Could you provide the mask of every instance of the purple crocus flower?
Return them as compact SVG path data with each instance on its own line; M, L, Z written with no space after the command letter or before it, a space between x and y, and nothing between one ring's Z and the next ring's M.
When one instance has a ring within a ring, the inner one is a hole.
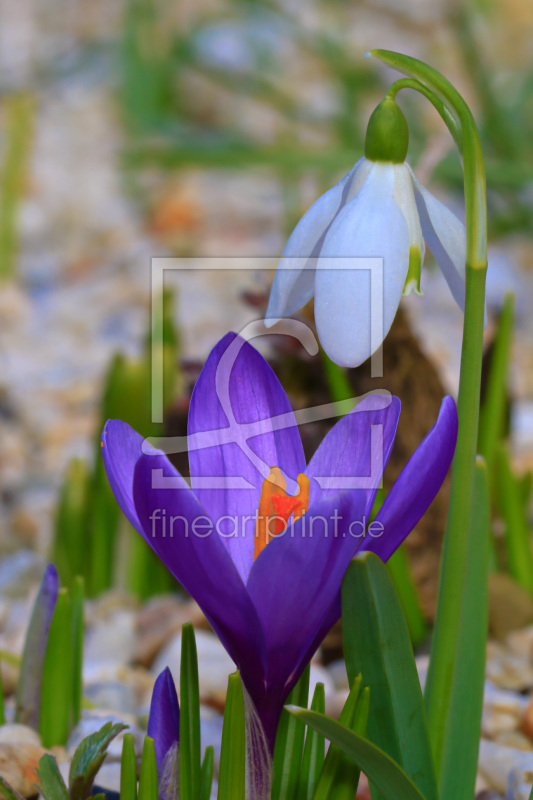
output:
M170 669L166 667L159 675L155 682L152 694L147 730L147 734L154 740L154 745L158 771L161 772L165 757L171 748L179 742L180 711L177 693Z
M307 465L297 425L288 399L273 371L259 353L236 334L228 334L213 349L200 375L192 395L188 423L188 441L191 488L162 452L144 445L142 437L121 421L108 421L103 433L102 448L108 478L123 512L180 583L194 597L237 666L272 753L282 705L328 630L340 616L340 585L348 565L358 549L370 550L385 560L395 551L432 502L451 464L457 435L457 415L453 400L445 397L437 422L400 475L375 520L373 536L367 525L383 470L391 452L400 412L400 400L380 393L367 396L329 432ZM279 534L257 544L266 532Z

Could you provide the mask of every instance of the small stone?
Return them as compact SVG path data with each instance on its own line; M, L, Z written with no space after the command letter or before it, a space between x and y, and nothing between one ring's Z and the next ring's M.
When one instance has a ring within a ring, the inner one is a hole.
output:
M136 619L136 627L137 639L133 658L136 663L149 668L158 654L171 637L178 633L186 622L192 622L196 629L205 620L204 616L197 604L193 601L186 601L174 595L170 595L153 599L138 612Z
M527 706L523 715L520 726L520 731L528 738L533 741L533 700L531 700Z
M533 687L533 668L528 659L514 655L495 642L490 642L487 649L486 677L495 685L501 688L516 691L523 691Z
M41 742L39 734L34 730L28 726L16 723L1 725L0 728L0 744L7 743L11 744L17 742L33 745L37 747L41 747Z
M502 800L501 795L492 791L489 789L483 789L476 792L475 796L475 800Z
M336 690L349 690L349 685L346 668L346 665L343 659L339 659L329 664L327 669Z
M480 743L479 760L479 770L488 782L492 789L502 793L506 792L512 777L515 783L517 776L529 775L533 769L533 753L529 753L482 739ZM521 778L518 783L522 782Z
M335 719L339 719L340 715L349 696L349 692L346 688L345 690L335 690L331 696L327 699L326 706L326 711L327 715Z
M0 774L11 786L18 793L27 798L34 796L36 792L35 784L38 780L36 772L40 758L47 752L40 746L24 742L8 743L0 743ZM0 798L4 798L1 792Z
M120 792L120 784L121 766L120 761L110 761L106 759L106 760L100 768L96 777L96 784L107 791Z
M3 689L5 697L15 692L18 685L18 681L20 669L18 665L10 664L5 657L0 663L0 669Z
M311 662L310 668L309 702L311 702L317 683L323 683L326 703L326 709L328 709L329 703L335 692L335 688L334 683L327 669L319 663Z
M532 661L533 659L533 626L529 626L529 627L514 631L509 634L506 640L506 645L513 654L519 657Z
M86 687L84 693L88 700L93 704L95 708L112 712L119 714L124 713L134 715L136 711L136 702L135 693L132 687L124 683L116 681L104 681L92 683Z
M517 731L527 706L527 699L515 693L503 690L493 686L488 680L485 684L482 724L482 731L485 736L492 739L499 737L502 733Z
M45 565L42 556L30 550L20 550L12 555L2 559L0 566L0 593L10 598L17 598L26 597L32 588L40 583Z
M503 573L490 573L489 578L489 630L497 640L504 640L509 633L524 627L533 621L533 603L528 592L521 587L507 575Z
M417 656L416 655L415 662L422 691L424 689L427 677L429 666L429 655L426 654Z
M220 762L220 756L222 735L223 719L223 715L210 707L201 704L200 709L201 735L201 742L202 752L208 746L213 746L214 750L215 775L218 776L218 770Z
M482 792L490 791L490 787L485 778L479 772L476 777L475 790L475 795L476 799Z
M495 741L504 746L513 748L525 752L529 752L533 751L533 742L518 731L512 730L514 731L504 732L495 737Z
M117 677L119 681L129 686L134 694L135 700L139 713L145 713L143 707L146 706L146 713L148 713L148 709L151 699L154 683L154 676L149 672L139 667L125 667L119 670Z
M366 776L362 773L361 773L358 786L355 800L371 800L371 794L368 780Z
M37 520L26 508L18 508L13 514L11 520L11 527L20 542L26 546L34 548L38 544L39 526Z
M106 619L96 622L93 628L88 631L85 645L84 664L84 682L89 683L116 679L118 670L132 661L135 648L135 616L133 610L123 609L117 609Z

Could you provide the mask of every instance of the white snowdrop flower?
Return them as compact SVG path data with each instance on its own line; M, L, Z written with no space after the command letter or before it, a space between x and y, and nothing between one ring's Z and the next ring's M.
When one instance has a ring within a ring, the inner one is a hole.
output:
M402 295L414 291L420 294L420 275L427 243L439 265L456 301L464 312L465 287L466 230L463 224L453 213L422 186L405 160L408 142L408 129L404 116L394 101L388 98L379 105L369 120L364 156L340 182L317 200L300 220L286 244L273 283L266 319L268 327L301 309L314 295L316 324L319 338L328 356L340 366L355 367L364 362L381 344L391 327ZM383 297L371 297L369 269L331 269L332 258L376 257L383 259ZM371 344L371 318L378 302L382 305L383 335Z

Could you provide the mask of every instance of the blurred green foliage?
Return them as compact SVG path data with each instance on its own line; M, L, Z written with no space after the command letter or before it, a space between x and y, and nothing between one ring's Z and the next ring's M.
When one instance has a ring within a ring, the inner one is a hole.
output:
M371 106L382 100L384 88L373 70L369 69L343 29L343 16L350 11L337 3L331 26L310 26L296 11L268 0L228 0L216 10L199 12L196 22L182 29L169 12L167 3L156 0L130 0L126 10L121 65L120 97L128 139L123 160L132 176L147 169L178 170L194 167L213 169L266 168L283 179L304 174L329 175L325 185L332 185L335 175L347 171L362 153L365 126ZM449 11L448 24L456 38L480 127L488 168L490 236L499 237L518 231L533 233L533 206L524 191L533 179L533 65L506 78L503 91L499 66L479 43L480 22L489 29L499 24L492 5L467 2ZM231 104L241 101L269 108L279 122L266 139L257 131L246 130L239 115L224 114L224 97ZM415 165L431 139L419 100L403 93L401 102L407 113L411 141L409 157ZM455 153L450 150L435 167L435 180L455 190L462 191L462 169ZM308 84L301 88L296 80L288 80L284 68L287 50L293 62L313 65ZM330 101L320 113L308 104L315 76L328 87ZM198 85L221 99L211 105L208 115L198 100ZM316 134L330 145L307 144Z
M123 517L108 482L101 454L100 436L107 419L121 419L145 437L159 437L165 434L165 423L154 423L152 416L152 367L155 359L163 374L162 401L167 409L181 390L181 377L178 358L178 339L173 320L174 294L166 289L161 302L146 336L144 351L139 359L130 359L119 353L112 359L104 383L98 428L95 433L94 460L92 466L79 459L73 460L68 469L57 506L52 558L64 583L71 586L77 575L83 576L89 597L94 596L119 583L141 599L174 589L177 585L162 563Z

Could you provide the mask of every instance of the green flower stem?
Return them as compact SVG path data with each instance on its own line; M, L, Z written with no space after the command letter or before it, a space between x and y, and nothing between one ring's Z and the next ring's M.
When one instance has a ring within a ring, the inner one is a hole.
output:
M470 525L473 512L473 492L477 446L487 257L486 190L484 161L476 124L465 101L450 83L434 69L415 59L388 51L376 50L369 54L414 79L437 97L458 118L462 133L467 246L466 267L466 294L458 403L459 433L452 473L452 483L446 535L442 558L437 612L426 691L426 705L436 771L439 776L449 720L449 712L460 639L460 624L467 565Z
M408 78L397 80L389 89L386 96L387 97L394 100L400 90L408 88L418 92L424 96L435 108L448 128L460 153L463 149L462 133L461 128L452 112L448 108L437 96L419 81Z

